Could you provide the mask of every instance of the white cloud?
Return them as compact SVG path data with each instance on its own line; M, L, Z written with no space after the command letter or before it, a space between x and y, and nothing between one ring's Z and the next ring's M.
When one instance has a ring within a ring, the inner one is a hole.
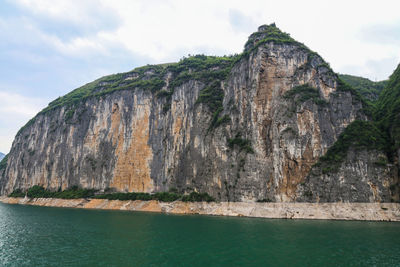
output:
M3 154L8 154L9 150L10 150L12 142L15 136L15 133L13 132L11 132L7 129L6 128L7 133L1 132L0 137L0 152L5 153Z
M86 56L95 54L98 56L107 53L106 47L104 47L101 41L97 37L97 36L89 38L79 37L73 38L67 42L63 41L58 38L54 36L50 36L42 33L42 37L46 42L50 44L62 54L77 56Z
M251 0L247 1L229 0L214 1L210 0L197 1L179 0L144 0L140 1L118 0L83 1L78 0L17 0L18 4L31 12L57 20L64 20L74 24L98 24L102 16L107 15L118 18L119 23L115 28L105 30L99 29L85 36L76 36L68 40L41 32L42 38L55 47L60 53L83 56L87 53L94 54L106 54L108 49L107 44L111 43L120 45L132 53L148 57L152 63L175 61L185 55L199 53L228 54L241 52L248 35L256 29L256 25L274 22L285 31L289 32L294 37L322 55L329 62L335 70L340 71L350 64L364 68L368 62L393 57L399 60L398 52L400 48L399 42L390 45L384 44L370 43L360 40L359 32L375 25L384 25L398 22L397 1L389 0L384 3L374 1L323 1L319 0L301 1ZM386 78L390 73L379 74L380 79ZM371 75L365 72L365 76Z
M56 21L67 21L71 23L78 24L83 27L94 26L101 24L102 17L107 16L108 11L107 8L102 5L101 1L93 0L12 0L14 3L36 15L41 16L45 16Z
M369 60L365 62L363 66L355 65L351 65L351 64L343 66L340 73L351 73L358 76L367 77L372 81L376 81L381 80L380 77L385 77L389 72L390 74L394 71L393 66L397 66L399 63L399 58L393 57L385 58L377 60Z
M48 100L46 99L27 97L16 93L12 93L4 91L0 91L0 136L0 151L4 153L8 152L16 132L18 131L21 126L34 116L43 108L47 105Z
M63 40L56 35L47 33L41 29L30 18L22 17L17 18L10 18L4 19L0 18L0 33L10 46L7 48L14 48L10 45L29 47L27 46L48 47L57 50L60 55L85 56L96 54L97 55L106 53L106 49L103 44L103 42L98 38L96 34L89 36L79 37L81 36L74 37L67 40ZM25 50L19 47L21 51L17 51L19 54ZM40 53L34 57L40 58Z
M43 99L28 97L23 96L19 94L2 91L0 91L0 114L5 115L5 119L16 116L25 119L33 117L40 109L44 107L46 103Z

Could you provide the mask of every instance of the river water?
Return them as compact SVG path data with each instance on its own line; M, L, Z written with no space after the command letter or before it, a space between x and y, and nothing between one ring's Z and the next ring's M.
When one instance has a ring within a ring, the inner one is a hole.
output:
M327 221L265 219L249 218L175 215L135 212L55 208L0 204L0 266L208 266L389 266L400 266L400 223L381 222Z

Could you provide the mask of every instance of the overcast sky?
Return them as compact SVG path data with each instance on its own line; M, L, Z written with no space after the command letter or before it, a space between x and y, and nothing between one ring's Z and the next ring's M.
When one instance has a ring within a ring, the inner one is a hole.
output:
M239 0L170 0L0 0L0 151L7 153L17 130L53 99L101 76L114 73L125 72L142 65L177 61L188 54L224 55L241 52L248 36L260 25L275 22L279 28L318 53L328 61L336 72L353 74L376 80L387 79L400 61L400 30L399 1L375 1L327 1Z

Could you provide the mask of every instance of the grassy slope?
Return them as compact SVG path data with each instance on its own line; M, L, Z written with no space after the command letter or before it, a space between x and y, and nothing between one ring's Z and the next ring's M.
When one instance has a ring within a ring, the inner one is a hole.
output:
M339 74L340 79L342 80L351 86L356 90L363 96L370 101L376 101L384 87L387 85L388 81L386 80L382 81L374 82L366 78L351 75L343 74Z
M389 136L390 140L390 145L392 149L396 149L400 148L400 63L392 75L391 75L387 85L382 92L377 102L376 106L376 110L374 118L380 128Z

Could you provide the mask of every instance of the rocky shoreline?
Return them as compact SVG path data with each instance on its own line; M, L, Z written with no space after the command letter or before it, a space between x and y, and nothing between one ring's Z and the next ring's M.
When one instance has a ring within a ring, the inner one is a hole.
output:
M126 201L99 199L69 199L37 198L33 199L25 198L20 198L0 197L0 201L7 204L17 204L41 206L71 208L118 210L154 212L177 214L193 214L223 216L238 216L268 218L295 219L314 219L337 220L390 221L400 221L400 203L258 203L236 202L185 202L177 201L173 202L143 201L138 200L134 201Z

